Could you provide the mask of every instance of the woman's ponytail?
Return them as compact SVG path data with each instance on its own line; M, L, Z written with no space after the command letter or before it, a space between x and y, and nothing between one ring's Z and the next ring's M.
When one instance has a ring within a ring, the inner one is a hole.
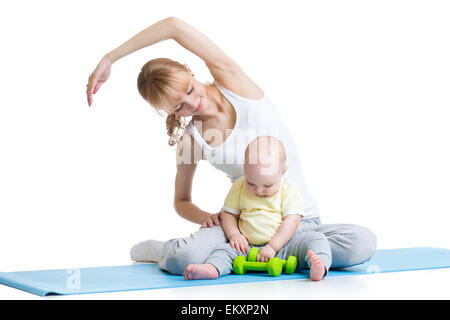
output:
M167 133L170 137L168 142L170 146L177 144L180 139L183 135L186 129L186 125L184 119L174 114L169 114L166 119L166 129Z

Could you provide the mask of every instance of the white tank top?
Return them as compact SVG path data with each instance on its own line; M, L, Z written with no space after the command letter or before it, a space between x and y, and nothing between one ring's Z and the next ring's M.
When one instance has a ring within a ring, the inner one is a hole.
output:
M243 169L245 150L247 146L252 140L258 136L275 136L281 140L285 148L288 168L285 174L285 179L289 182L295 184L301 189L303 198L304 206L305 218L311 218L319 216L317 205L311 195L306 184L301 167L295 143L289 131L282 120L279 113L267 96L257 100L246 99L221 86L216 84L217 87L234 108L236 113L236 122L234 127L226 139L224 143L216 147L212 147L206 143L199 131L193 123L189 123L186 129L202 149L208 162L213 166L227 175L230 179L232 183L244 175ZM219 134L219 131L212 131L211 134Z

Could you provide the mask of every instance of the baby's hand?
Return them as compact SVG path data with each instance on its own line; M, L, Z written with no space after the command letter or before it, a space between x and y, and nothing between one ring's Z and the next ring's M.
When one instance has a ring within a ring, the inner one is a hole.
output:
M232 236L229 240L230 242L230 246L235 249L238 253L247 253L248 249L248 242L245 236L240 233L236 233L236 234Z
M259 252L257 256L257 261L260 262L267 262L276 255L276 251L268 244L262 248Z

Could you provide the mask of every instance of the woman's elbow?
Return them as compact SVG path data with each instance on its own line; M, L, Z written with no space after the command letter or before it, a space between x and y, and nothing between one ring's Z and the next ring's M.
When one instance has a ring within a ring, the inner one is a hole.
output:
M182 20L174 16L171 16L165 19L167 23L168 23L174 28L176 28L180 26L183 22Z
M175 200L174 203L174 208L177 214L181 217L189 220L187 213L189 212L189 204L192 204L191 201L183 200Z
M181 201L177 200L175 200L173 204L173 206L177 214L181 216L182 210L181 205Z

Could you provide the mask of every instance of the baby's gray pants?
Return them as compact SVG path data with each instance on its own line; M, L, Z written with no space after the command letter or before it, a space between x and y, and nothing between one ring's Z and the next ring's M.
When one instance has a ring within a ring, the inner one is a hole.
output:
M309 257L306 251L311 250L321 258L327 270L331 268L344 268L363 263L371 258L375 252L377 240L375 234L365 227L349 224L329 224L321 225L320 218L302 219L299 228L291 240L281 249L277 253L277 257L285 259L290 255L295 255L298 259L298 269L306 269L310 267ZM203 228L187 237L170 240L163 245L162 257L159 263L160 268L174 274L182 274L188 264L195 264L212 263L218 270L221 276L231 272L234 258L239 254L229 246L221 225L210 228Z

